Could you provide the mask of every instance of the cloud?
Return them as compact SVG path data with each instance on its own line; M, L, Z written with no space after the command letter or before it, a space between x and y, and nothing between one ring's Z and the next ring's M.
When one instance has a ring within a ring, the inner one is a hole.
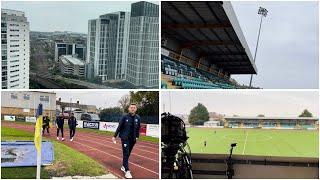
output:
M251 51L254 55L259 25L259 17L256 12L259 6L265 7L269 11L268 15L263 21L259 47L256 60L256 64L258 68L258 75L254 76L253 85L259 87L277 89L283 88L304 89L317 89L319 85L319 54L319 31L318 27L319 15L317 2L232 2L240 24L250 48ZM248 84L250 76L236 76L231 76L243 84Z
M199 103L203 104L207 107L209 112L216 112L230 116L235 114L243 116L256 116L259 114L264 114L267 116L296 117L306 108L318 117L319 111L319 106L318 102L319 98L319 93L315 91L210 91L176 91L170 92L166 91L162 93L162 108L164 104L165 112L170 112L174 114L189 114L190 110ZM171 93L171 110L170 107L170 95Z
M96 105L98 109L99 108L102 107L102 108L118 106L118 102L121 97L127 94L129 94L129 91L89 91L83 90L85 91L71 91L73 92L65 91L57 91L56 94L57 99L60 98L64 102L71 102L69 101L75 102L79 101L81 103L79 104Z

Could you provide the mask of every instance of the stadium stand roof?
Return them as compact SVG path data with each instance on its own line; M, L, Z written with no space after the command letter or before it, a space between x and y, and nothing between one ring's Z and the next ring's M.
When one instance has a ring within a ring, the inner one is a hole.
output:
M229 120L306 120L317 121L320 119L316 117L248 117L242 116L244 117L224 117L224 119Z
M204 57L208 60L209 64L213 64L217 66L230 74L257 74L257 69L255 65L249 48L239 24L236 15L230 2L223 1L180 1L176 2L172 1L161 1L162 12L161 19L162 37L173 39L179 43L179 49L189 49L196 53L200 58Z

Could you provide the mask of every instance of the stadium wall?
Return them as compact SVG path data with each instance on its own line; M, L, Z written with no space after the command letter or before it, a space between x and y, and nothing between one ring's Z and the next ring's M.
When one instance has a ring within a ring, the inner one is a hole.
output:
M36 109L28 108L21 108L5 107L1 107L1 118L4 119L4 116L14 116L16 120L20 119L24 119L28 117L33 117L36 111ZM51 119L56 117L55 116L56 111L54 110L44 109L43 115L49 114L48 115Z
M234 168L235 174L233 178L238 179L267 179L265 178L272 179L319 179L319 158L281 157L258 156L240 155L233 155L234 164ZM192 166L194 178L212 179L217 178L226 178L225 172L227 168L226 161L228 154L192 154Z
M106 131L115 132L118 126L118 123L116 122L89 121L85 121L77 120L78 125L77 128L81 128L94 129L101 131ZM140 133L140 135L142 135L154 137L159 137L159 125L157 124L141 124ZM8 115L4 115L2 118L2 120L7 121L17 121L17 117L16 116ZM35 117L25 117L25 119L20 121L36 123L36 121Z

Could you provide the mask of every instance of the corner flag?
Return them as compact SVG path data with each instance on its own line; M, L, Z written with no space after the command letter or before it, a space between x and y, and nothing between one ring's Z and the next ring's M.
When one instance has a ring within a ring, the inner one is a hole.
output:
M42 109L42 104L39 104L38 107L36 116L37 118L35 129L34 139L34 143L36 148L38 152L40 151L41 153L41 131L43 122Z
M36 126L35 125L34 141L35 147L37 151L37 164L36 179L40 179L41 163L41 152L42 136L41 132L43 121L42 111L43 111L42 105L41 102L38 106L36 117L37 117Z

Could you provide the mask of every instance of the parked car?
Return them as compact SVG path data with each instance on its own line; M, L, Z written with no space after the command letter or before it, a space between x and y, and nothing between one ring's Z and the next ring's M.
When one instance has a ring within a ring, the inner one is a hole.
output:
M81 120L84 121L100 121L100 117L96 114L90 113L82 113L81 116Z

